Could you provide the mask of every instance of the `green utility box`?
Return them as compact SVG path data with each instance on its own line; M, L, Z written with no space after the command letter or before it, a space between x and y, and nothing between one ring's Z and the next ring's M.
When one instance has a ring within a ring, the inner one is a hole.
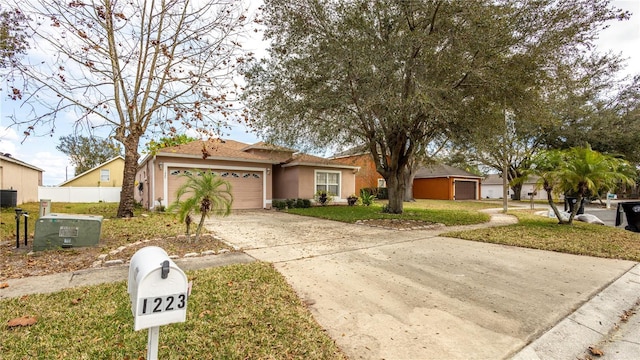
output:
M36 223L33 244L33 251L39 251L48 249L80 247L94 246L98 244L101 232L102 216L69 214L51 213L48 215L40 217Z

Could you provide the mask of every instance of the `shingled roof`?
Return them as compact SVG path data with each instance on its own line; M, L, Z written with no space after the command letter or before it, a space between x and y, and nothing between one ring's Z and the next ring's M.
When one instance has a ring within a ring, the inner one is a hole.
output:
M261 142L251 145L233 140L219 139L210 139L205 141L199 140L188 143L165 148L158 151L157 156L168 156L209 159L215 160L245 161L272 164L285 164L282 166L297 166L301 165L314 166L322 166L346 168L356 168L335 162L331 160L311 155L298 153L294 150L279 146Z
M443 164L438 164L434 165L421 168L416 172L415 177L416 179L425 178L456 177L460 177L473 178L481 179L482 177L458 168Z

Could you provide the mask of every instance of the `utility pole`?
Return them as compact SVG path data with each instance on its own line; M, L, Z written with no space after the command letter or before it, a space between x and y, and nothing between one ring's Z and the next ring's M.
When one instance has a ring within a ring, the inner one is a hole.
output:
M509 158L506 148L502 151L503 157L503 167L502 171L503 185L503 212L507 214L508 208L508 178L509 162ZM508 134L508 124L506 108L506 101L503 107L504 124L505 126L503 145L504 147L509 146L505 143L509 137Z

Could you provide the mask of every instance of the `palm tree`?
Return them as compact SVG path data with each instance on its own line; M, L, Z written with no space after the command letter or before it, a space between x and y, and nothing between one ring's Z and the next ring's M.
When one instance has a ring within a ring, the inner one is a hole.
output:
M553 200L553 192L556 191L556 186L559 182L558 173L557 171L563 162L563 152L559 150L546 150L548 151L543 151L534 156L532 160L532 166L529 171L539 177L537 185L538 187L542 187L547 193L547 200L555 215L562 222L559 210L558 209Z
M176 195L176 200L169 208L170 212L177 209L180 220L187 224L187 235L188 233L192 213L199 213L201 216L195 234L195 241L199 240L205 218L211 215L226 216L230 214L233 200L230 183L210 171L202 171L195 169L180 176L186 177L186 182L178 188Z
M576 147L563 151L553 150L542 153L536 160L535 173L540 176L543 186L548 193L548 199L561 224L571 224L584 198L590 193L596 192L601 189L611 190L621 183L633 185L636 174L632 166L622 159L609 155L603 154L593 150L589 145L585 147ZM576 194L576 204L573 208L568 221L564 221L560 216L552 200L549 189L568 193Z
M601 189L613 190L620 182L631 185L635 184L635 171L627 162L622 159L600 153L591 149L590 144L585 147L575 147L568 150L566 160L563 165L559 170L560 183L562 190L566 193L573 193L577 196L576 203L578 205L573 207L569 221L571 223L577 212L583 198L590 193L594 193Z

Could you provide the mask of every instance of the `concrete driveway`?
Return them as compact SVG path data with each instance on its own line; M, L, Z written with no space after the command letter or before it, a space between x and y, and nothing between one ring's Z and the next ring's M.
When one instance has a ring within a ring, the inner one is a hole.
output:
M275 211L236 212L227 218L212 218L206 226L232 244L259 260L273 263L307 304L319 323L351 359L497 359L509 357L575 310L594 295L634 266L634 262L603 259L474 242L437 236L443 231L425 230L400 231L348 224L291 215ZM502 216L501 221L510 222Z

